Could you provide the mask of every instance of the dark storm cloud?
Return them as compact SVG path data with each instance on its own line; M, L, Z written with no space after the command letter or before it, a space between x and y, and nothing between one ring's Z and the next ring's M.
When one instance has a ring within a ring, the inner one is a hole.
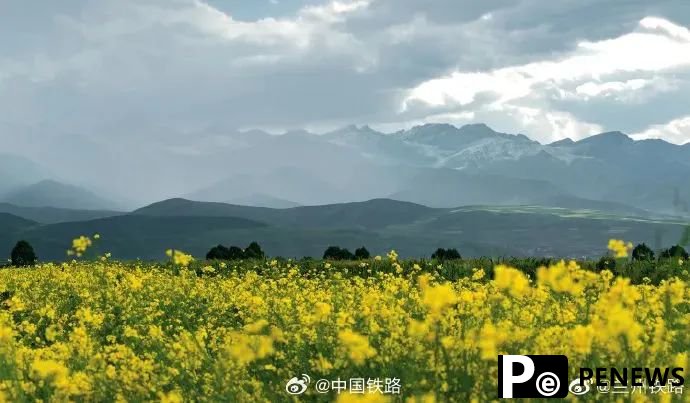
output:
M70 0L48 3L39 8L22 1L4 2L0 7L0 106L5 112L0 120L0 139L14 141L23 153L35 152L34 143L50 139L55 148L41 158L50 158L61 146L60 137L88 139L92 148L116 142L165 158L166 143L192 150L211 129L231 131L236 128L261 127L276 129L304 127L331 127L353 123L369 123L389 130L427 121L444 121L459 124L482 120L504 131L526 133L543 142L565 137L580 138L601 130L628 130L642 136L663 136L668 125L669 140L682 141L687 113L679 105L688 105L688 60L664 60L660 66L641 65L629 71L602 69L611 53L630 58L630 64L642 63L618 48L646 40L654 40L652 50L662 45L684 50L690 18L688 1L564 1L382 0L245 2L185 0L109 0L97 2ZM595 55L591 70L578 61L588 55ZM637 52L649 51L649 44L640 42ZM432 85L440 79L441 89Z
M22 94L55 93L56 86L64 88L65 99L27 100L29 111L33 106L52 124L69 115L69 108L90 111L89 115L98 115L96 108L109 104L108 113L114 121L129 116L135 119L185 118L192 120L220 120L237 126L294 126L363 119L389 122L400 119L397 108L402 92L423 82L456 71L486 71L570 52L578 41L611 38L632 31L642 17L649 15L682 17L687 15L687 5L677 2L612 1L605 4L592 1L541 2L537 1L362 1L313 4L281 1L276 5L227 1L206 3L180 0L169 2L147 0L143 2L72 2L47 7L35 14L16 1L8 7L13 23L3 29L16 30L25 19L20 35L3 46L14 48L3 60L7 79L33 88ZM275 19L258 13L258 8L267 13L275 5Z

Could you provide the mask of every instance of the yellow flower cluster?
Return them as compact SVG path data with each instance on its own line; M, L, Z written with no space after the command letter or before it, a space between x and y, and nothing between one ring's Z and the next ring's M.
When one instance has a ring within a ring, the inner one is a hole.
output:
M171 260L174 265L184 267L188 267L194 260L193 256L178 250L169 249L166 250L166 254Z
M608 249L613 253L616 258L624 258L628 257L630 251L633 247L632 243L629 242L627 243L622 240L610 239L608 243Z
M367 338L349 329L346 329L339 332L338 337L340 342L344 347L349 357L355 364L360 365L364 363L366 359L376 355L376 350L371 347Z
M80 257L85 253L88 248L92 246L93 242L91 238L83 235L79 237L74 239L73 239L71 248L66 251L68 256L77 255L75 256ZM100 237L97 233L94 237L95 239L99 239Z
M105 261L40 264L34 269L3 269L0 278L0 401L250 401L255 402L296 401L284 391L287 380L306 372L312 379L401 378L401 398L374 394L318 394L311 383L301 399L308 401L395 401L418 402L451 401L490 401L496 398L497 354L567 354L572 372L583 364L592 367L619 365L688 367L690 345L683 339L690 331L690 286L678 278L636 285L607 271L597 273L584 270L573 262L561 262L538 269L533 279L515 268L503 265L486 271L477 269L456 281L447 281L433 268L396 259L370 261L362 276L345 274L346 262L337 262L325 273L322 265L303 266L293 261L210 263L201 270L174 270L168 265ZM591 394L588 399L609 400L609 394ZM397 274L393 262L406 268ZM192 260L178 259L179 266Z

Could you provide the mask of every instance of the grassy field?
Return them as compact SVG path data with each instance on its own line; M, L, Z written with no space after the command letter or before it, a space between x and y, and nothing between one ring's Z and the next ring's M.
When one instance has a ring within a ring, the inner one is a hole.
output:
M690 293L687 263L680 261L642 265L619 259L616 271L597 271L593 262L562 262L531 259L495 261L484 259L451 262L399 260L395 254L357 262L266 260L227 262L191 261L179 251L165 265L112 261L104 256L97 260L0 270L0 398L9 401L299 401L486 401L496 399L497 354L566 354L572 370L580 366L688 367L689 346L686 335L690 333ZM317 380L364 379L365 395L334 391L316 392ZM306 373L311 381L303 394L294 397L286 392L287 382L294 377L301 381ZM632 401L680 399L684 396L627 396ZM591 394L586 399L611 400L610 394Z

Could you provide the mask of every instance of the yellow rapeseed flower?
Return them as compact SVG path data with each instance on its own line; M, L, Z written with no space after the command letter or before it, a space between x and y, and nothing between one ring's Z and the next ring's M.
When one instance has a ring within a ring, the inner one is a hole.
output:
M425 287L422 292L423 293L422 300L424 304L432 314L438 314L445 308L454 304L457 302L457 296L453 288L449 283L438 285Z
M497 288L507 290L513 297L523 297L527 295L530 288L528 279L520 270L504 265L499 265L494 268L495 273L495 277L493 282Z
M189 266L194 259L191 255L185 253L179 250L168 249L166 251L166 255L171 258L173 264L177 266L185 267Z
M370 346L368 338L349 329L346 329L339 332L338 337L341 343L346 349L349 355L349 357L355 364L359 365L363 364L365 360L376 355L376 350Z
M317 379L365 377L365 394L330 393L333 399L384 398L412 402L454 401L477 402L494 400L497 354L567 354L572 366L604 367L637 359L665 366L687 367L689 351L681 339L690 327L687 306L690 295L688 272L672 263L660 262L664 270L650 271L647 281L635 274L625 278L610 271L589 270L591 263L557 262L538 269L533 280L515 267L499 266L468 271L465 262L446 262L441 273L433 262L393 261L330 262L332 270L323 270L323 263L278 260L273 268L270 262L228 261L196 270L180 270L169 263L122 262L112 259L38 264L30 270L0 269L0 354L5 382L0 381L0 390L6 401L180 401L184 399L206 401L267 401L284 399L286 382L305 373L312 377L305 396L313 398ZM388 377L402 377L402 395L377 393L376 388L386 389ZM381 383L367 382L367 377L378 377ZM179 252L168 251L171 263ZM493 270L495 278L485 278Z
M396 262L398 258L398 254L395 250L391 250L387 255L388 259L392 262Z
M623 258L628 257L629 251L634 247L631 242L626 243L622 240L610 239L608 243L608 249L613 253L616 258Z

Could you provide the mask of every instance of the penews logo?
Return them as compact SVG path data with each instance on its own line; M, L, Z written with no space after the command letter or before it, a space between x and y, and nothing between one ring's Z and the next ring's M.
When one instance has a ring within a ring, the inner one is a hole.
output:
M569 391L568 376L568 358L563 355L498 355L498 398L563 398L567 396Z
M301 378L295 377L291 378L287 383L285 388L287 393L293 395L300 395L304 393L307 389L307 387L311 380L307 374L302 374Z

